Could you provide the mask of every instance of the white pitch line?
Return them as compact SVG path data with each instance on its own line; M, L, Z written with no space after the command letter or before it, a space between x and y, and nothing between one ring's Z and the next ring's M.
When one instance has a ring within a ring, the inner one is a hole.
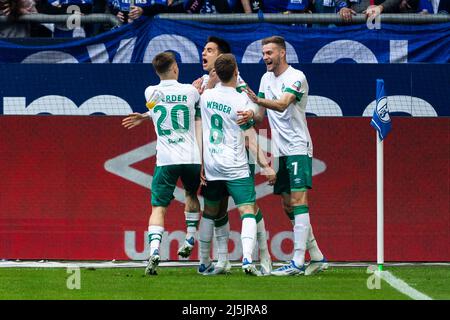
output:
M433 300L432 298L428 296L409 286L407 283L400 279L396 277L388 271L381 271L381 278L387 282L387 283L400 292L406 295L415 300Z

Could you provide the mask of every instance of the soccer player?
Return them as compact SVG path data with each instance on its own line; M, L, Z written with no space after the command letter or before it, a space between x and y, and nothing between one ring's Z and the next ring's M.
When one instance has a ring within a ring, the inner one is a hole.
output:
M227 273L230 269L231 265L228 260L228 244L230 229L228 218L228 194L221 199L218 217L214 219L204 213L200 226L199 238L200 242L199 250L200 252L200 262L199 273L207 275L211 275ZM202 65L205 72L207 73L192 83L202 92L208 88L215 88L219 81L214 68L214 63L219 55L232 52L228 43L224 40L220 38L212 36L208 38L202 53ZM263 274L270 274L272 269L272 265L267 243L267 234L265 226L265 222L260 207L256 207L257 212L256 216L257 226L257 240L260 253L261 270ZM218 254L218 260L216 264L212 264L210 258L210 246L214 233ZM184 257L189 256L193 248L193 242L187 238L184 245L179 251L179 255ZM246 87L246 82L238 75L236 89L239 93ZM251 173L254 177L255 168L255 164L250 164Z
M164 220L169 204L174 197L173 192L180 177L186 192L186 211L195 213L199 215L200 205L197 197L197 193L200 182L200 176L201 158L200 154L201 144L201 120L196 121L200 117L198 106L200 96L196 88L189 84L182 84L178 82L179 69L173 54L168 52L163 52L154 57L152 64L161 81L158 85L148 87L145 91L146 101L156 103L146 114L133 113L121 122L127 128L133 128L149 117L153 120L157 139L157 162L154 173L151 190L151 196L152 211L149 221L148 233L150 248L150 257L145 271L146 275L154 275L160 260L159 249L164 229ZM153 97L160 92L161 97L158 101Z
M252 262L252 253L255 246L257 229L255 205L256 195L254 185L254 179L251 175L248 160L245 149L245 137L249 138L250 151L255 152L256 133L251 124L241 126L237 125L239 111L246 111L255 107L245 94L236 91L238 75L237 62L232 54L222 54L216 60L214 64L215 71L221 82L219 86L212 89L206 89L202 95L200 106L201 112L203 136L203 164L206 182L203 192L205 200L204 216L215 218L219 212L219 207L224 193L231 195L239 210L242 221L241 237L243 252L242 269L248 274L256 275L258 272ZM266 160L256 157L272 185L275 181L275 173ZM200 238L202 235L202 223L200 229Z
M307 191L312 188L312 166L313 144L308 130L305 113L308 95L308 83L303 72L295 69L286 62L286 47L284 38L277 36L273 36L262 40L263 59L266 65L267 72L262 76L258 96L247 87L246 91L251 100L260 106L255 118L263 118L266 108L271 129L273 146L272 151L278 161L279 167L277 174L277 180L274 186L274 194L281 195L284 210L293 223L294 243L294 256L290 263L272 272L272 274L280 276L303 274L309 275L323 270L328 267L327 261L320 250L314 237L310 222ZM305 266L305 250L310 252L311 259L309 266Z

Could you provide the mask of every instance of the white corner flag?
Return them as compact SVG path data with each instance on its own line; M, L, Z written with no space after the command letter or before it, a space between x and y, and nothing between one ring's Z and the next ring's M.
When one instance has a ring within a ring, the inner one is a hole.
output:
M391 130L391 120L388 107L387 98L385 92L383 79L377 79L376 104L371 122L371 124L377 131L376 135L377 157L377 263L380 271L382 271L384 262L384 196L383 191L384 187L383 166L383 141Z

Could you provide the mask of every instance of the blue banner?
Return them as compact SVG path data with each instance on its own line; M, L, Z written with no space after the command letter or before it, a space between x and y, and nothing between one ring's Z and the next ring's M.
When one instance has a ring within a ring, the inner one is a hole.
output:
M209 35L219 36L229 41L239 63L261 63L261 39L273 35L283 35L287 42L287 58L289 63L408 63L412 62L429 63L450 63L450 23L416 26L381 24L381 29L370 30L364 25L328 28L307 28L300 26L268 24L264 23L233 25L206 24L189 21L177 21L142 18L134 22L95 37L44 46L20 45L6 39L0 40L0 63L149 63L158 52L171 50L175 52L179 61L185 63L200 63L202 49Z
M33 115L37 114L86 115L100 114L113 115L125 115L131 112L146 112L144 91L147 86L157 84L159 80L150 64L0 64L0 82L0 114L10 114ZM306 111L309 116L363 116L372 117L375 106L375 80L383 77L388 93L390 116L436 117L441 116L450 116L450 106L447 94L450 81L450 64L323 64L295 64L292 66L303 71L309 84L309 95ZM263 64L240 64L239 68L241 76L254 91L258 90L262 75L267 71ZM180 64L180 83L190 83L203 75L201 64Z

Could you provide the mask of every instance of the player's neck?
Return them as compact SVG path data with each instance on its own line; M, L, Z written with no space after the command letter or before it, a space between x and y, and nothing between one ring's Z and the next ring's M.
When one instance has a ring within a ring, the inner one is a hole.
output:
M237 84L237 80L236 78L232 78L230 81L226 82L221 82L222 84L222 86L234 88L236 88Z
M231 81L229 82L222 82L222 86L227 87L229 87L235 89L237 85L237 82L235 81Z
M280 64L279 68L276 69L278 70L274 70L274 74L277 78L278 77L282 74L289 68L289 64L285 63L281 63L283 64Z
M174 76L161 76L160 79L161 81L166 80L173 80L177 81L178 79L178 77Z

